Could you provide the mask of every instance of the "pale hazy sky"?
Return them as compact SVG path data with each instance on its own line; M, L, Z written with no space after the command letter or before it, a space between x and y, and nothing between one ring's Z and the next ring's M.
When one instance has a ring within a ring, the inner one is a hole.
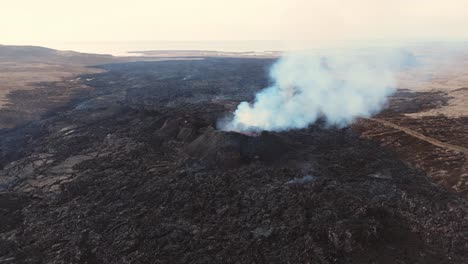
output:
M420 40L468 40L468 0L280 0L125 0L0 0L0 43L7 44L18 42L71 41L191 41L214 40L326 40L361 40L365 39Z

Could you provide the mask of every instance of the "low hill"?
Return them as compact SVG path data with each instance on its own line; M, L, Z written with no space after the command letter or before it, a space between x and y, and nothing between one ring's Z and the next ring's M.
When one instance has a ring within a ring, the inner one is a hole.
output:
M24 62L50 62L71 64L90 65L121 61L122 59L109 55L92 54L75 52L73 51L61 51L43 47L35 46L26 46L4 45L0 45L0 59L3 62L7 61Z

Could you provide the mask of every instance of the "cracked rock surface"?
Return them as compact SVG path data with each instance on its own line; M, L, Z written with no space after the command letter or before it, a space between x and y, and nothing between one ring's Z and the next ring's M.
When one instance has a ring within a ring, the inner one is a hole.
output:
M95 90L64 111L19 128L1 131L0 188L0 263L323 263L468 263L468 210L465 198L436 184L420 170L400 160L396 154L359 135L351 129L326 128L319 124L300 130L252 136L215 130L216 121L230 112L239 100L248 99L268 81L259 78L271 60L209 59L205 60L114 64L103 66L108 72L92 76Z

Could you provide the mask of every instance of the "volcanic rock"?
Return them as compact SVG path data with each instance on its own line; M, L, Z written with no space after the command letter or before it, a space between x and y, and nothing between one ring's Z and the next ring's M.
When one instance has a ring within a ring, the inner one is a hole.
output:
M283 142L282 138L271 133L264 132L257 136L250 136L241 133L233 132L220 131L210 127L187 147L187 153L192 156L197 158L212 166L227 167L236 167L244 163L248 163L254 160L270 162L279 159L288 150L288 146Z
M106 65L107 72L83 78L95 78L90 83L96 90L88 96L102 98L98 108L68 109L41 121L15 130L0 131L0 263L70 263L74 264L155 263L312 263L329 264L352 263L390 263L413 264L465 263L468 258L468 209L466 200L461 195L439 186L418 169L407 165L394 153L358 135L350 129L323 128L317 124L306 129L276 133L265 133L255 136L217 130L209 126L225 107L211 102L218 95L233 101L246 99L235 96L252 95L267 82L257 80L266 63L261 60L202 60ZM182 103L193 98L198 99L188 104L166 106L175 96ZM191 78L178 90L179 80L190 74ZM153 81L164 82L168 84L161 93L160 84L152 88ZM123 98L119 109L113 107L115 98ZM124 97L132 97L131 105Z

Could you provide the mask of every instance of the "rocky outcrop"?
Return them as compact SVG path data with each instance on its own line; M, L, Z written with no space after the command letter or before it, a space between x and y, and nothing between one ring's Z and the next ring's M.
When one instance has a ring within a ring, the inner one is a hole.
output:
M174 111L152 111L146 107L137 108L115 100L121 97L122 89L107 86L113 71L95 79L97 95L81 107L75 107L43 120L34 137L17 129L15 137L22 138L19 152L1 136L0 146L10 146L2 149L0 177L1 184L0 197L0 263L409 263L464 263L468 257L467 248L468 207L464 198L435 184L419 170L402 161L392 152L348 129L325 128L317 124L307 129L277 133L262 133L256 136L215 130L212 125L224 107L222 101L215 103L187 104ZM126 78L128 84L141 82L149 87L144 78L136 78L135 69L117 73L115 79ZM155 69L165 71L160 61Z

